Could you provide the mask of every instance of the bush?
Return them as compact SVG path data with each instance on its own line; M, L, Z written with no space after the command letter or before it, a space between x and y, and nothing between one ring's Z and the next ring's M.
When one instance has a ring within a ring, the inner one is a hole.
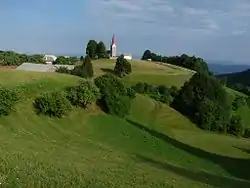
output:
M110 74L105 74L105 75L97 77L94 81L96 85L100 90L101 93L112 92L117 93L119 95L123 95L127 96L127 89L123 83L116 77Z
M95 83L100 90L101 94L101 100L99 101L99 105L108 113L115 115L119 117L125 117L129 112L131 100L135 97L135 93L133 89L125 86L118 78L113 76L113 75L108 74L95 78Z
M241 117L237 115L233 115L231 118L230 123L228 127L228 133L229 133L236 136L242 136L244 133L244 126L243 126Z
M102 104L106 112L110 114L115 115L122 118L126 116L129 112L130 108L130 103L131 101L129 97L128 96L124 96L113 93L114 94L108 93L106 93L104 97L102 99Z
M196 73L189 81L185 83L174 99L172 106L177 110L183 114L188 117L194 122L201 128L208 130L217 131L221 131L225 132L228 124L230 121L230 106L227 93L223 86L213 77L206 74L200 73Z
M81 107L86 108L88 104L90 104L94 102L96 102L97 99L99 99L100 95L99 89L96 86L92 81L86 80L80 80L78 84L74 87L71 87L67 89L67 96L68 100L72 103L70 104Z
M73 70L72 69L71 74L76 76L83 77L84 77L83 68L83 66L82 65L78 65L76 66L75 66Z
M232 104L232 109L235 111L241 107L247 105L247 103L245 98L241 96L237 96L233 101Z
M59 92L56 91L52 92L46 92L42 94L34 100L33 105L37 114L43 114L51 116L59 117L60 118L68 113L71 108L70 102L68 101L64 92Z
M244 133L243 137L248 138L250 138L250 128L246 128L244 131Z
M60 73L71 74L72 71L66 67L65 66L61 66L56 68L56 72Z
M140 82L135 85L131 87L138 93L147 94L152 98L155 100L168 104L172 103L174 97L178 95L178 91L177 87L173 86L170 88L169 88L164 85L153 85L146 83L145 83Z
M11 112L15 110L14 106L18 100L18 95L16 91L0 86L0 116L6 116L10 114Z
M130 63L125 59L123 55L122 55L117 59L116 64L114 70L117 75L121 77L122 77L131 73L132 71L132 67Z
M136 93L134 89L130 87L128 87L127 90L127 96L132 99L134 99L136 97Z

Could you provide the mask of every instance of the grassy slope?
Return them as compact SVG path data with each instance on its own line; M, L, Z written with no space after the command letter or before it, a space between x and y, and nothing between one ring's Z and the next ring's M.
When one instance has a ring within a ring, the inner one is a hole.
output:
M126 187L237 187L249 187L250 174L249 170L250 156L250 141L243 139L238 139L201 131L180 114L169 107L151 100L145 97L138 95L132 105L131 113L126 121L108 115L104 115L95 107L86 111L76 109L67 117L61 120L40 116L36 116L32 110L32 100L25 100L17 106L17 111L10 116L0 118L0 153L0 182L7 187L70 187ZM0 74L0 82L8 85L9 80L11 85L23 81L29 81L31 76L34 80L19 86L25 88L24 95L31 99L43 90L60 89L67 85L76 83L78 78L64 75L35 73L14 71L11 78L7 79ZM151 82L157 82L152 75ZM144 80L150 79L146 76Z

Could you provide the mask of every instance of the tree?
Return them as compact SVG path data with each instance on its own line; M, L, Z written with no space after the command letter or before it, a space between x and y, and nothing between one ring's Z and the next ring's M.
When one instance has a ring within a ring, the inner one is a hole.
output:
M82 55L80 58L81 63L82 62L84 61L84 57Z
M94 40L90 40L87 45L86 49L86 53L91 59L95 59L97 56L97 47L98 45L96 41Z
M93 69L93 68L90 57L88 56L86 56L83 64L83 77L85 78L89 78L93 77L94 74Z
M120 55L122 56L119 56L116 62L116 64L114 70L117 75L121 77L122 77L131 73L132 72L132 68L130 63L124 58L124 55Z
M69 63L69 59L63 56L61 56L57 57L57 58L53 63L53 64L64 65L68 65Z
M107 56L107 51L105 45L102 41L100 41L97 46L97 55L99 59L102 58L106 58Z
M229 133L234 135L237 136L242 136L244 133L244 126L243 126L241 117L238 115L233 115L230 120L230 125L229 123L228 131Z
M146 50L143 55L141 59L141 60L145 60L152 59L152 54L150 50Z
M214 131L225 131L227 126L229 122L230 114L230 106L227 93L224 88L219 82L218 80L211 76L207 74L203 73L196 73L189 81L185 83L174 99L172 106L177 110L188 117L201 128Z

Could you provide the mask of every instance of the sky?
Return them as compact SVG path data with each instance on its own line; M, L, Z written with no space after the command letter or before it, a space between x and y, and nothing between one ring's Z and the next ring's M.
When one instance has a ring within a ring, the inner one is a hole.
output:
M13 50L18 52L33 53L68 54L84 55L87 42L91 39L102 40L108 46L112 36L115 32L117 43L118 53L130 53L135 56L140 56L147 48L154 52L169 56L185 53L202 57L207 60L212 60L227 61L239 63L250 63L250 0L72 0L1 0L0 11L1 22L0 33L0 49L5 50Z

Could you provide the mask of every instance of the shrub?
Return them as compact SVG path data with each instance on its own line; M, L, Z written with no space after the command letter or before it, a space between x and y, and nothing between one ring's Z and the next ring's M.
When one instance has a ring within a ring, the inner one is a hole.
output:
M122 55L119 57L118 58L116 62L115 68L114 69L115 73L121 77L122 77L131 73L132 72L132 68L130 63L125 59L123 55Z
M114 94L108 93L106 93L104 97L102 99L102 104L106 112L117 116L122 118L126 116L129 112L130 108L130 103L131 101L129 97L128 96L124 96L113 93Z
M196 73L189 81L185 83L174 99L172 106L177 110L188 117L194 122L201 128L208 130L217 131L226 131L226 128L230 120L230 106L227 93L222 85L213 77L206 74L200 73Z
M235 111L241 107L246 105L247 103L245 98L241 96L238 96L233 100L232 105L232 109Z
M82 65L78 65L76 66L75 66L73 70L72 69L71 74L76 76L83 77L84 73L83 72L83 66Z
M248 138L250 138L250 128L246 128L244 131L244 133L243 137Z
M131 100L135 97L135 93L133 89L125 86L118 78L113 76L113 75L108 74L95 78L95 83L100 90L101 94L101 100L99 101L99 105L108 113L115 115L119 117L125 117L129 112Z
M51 92L46 92L42 94L34 100L33 105L37 114L43 114L51 116L59 117L59 118L67 114L71 108L70 102L68 101L64 92L60 92L55 91Z
M78 84L74 87L71 87L67 89L67 96L68 100L72 103L70 104L81 107L86 108L88 104L90 104L94 102L96 102L97 99L99 99L100 95L99 89L96 86L92 81L86 80L80 80Z
M72 71L66 67L65 66L61 66L56 68L56 72L60 73L71 74Z
M15 110L14 106L18 100L18 96L19 97L16 91L14 90L8 89L4 87L0 86L0 116L6 116L10 114L11 112Z
M112 92L116 93L120 95L124 95L127 96L127 89L123 83L116 77L110 74L106 74L101 76L100 76L96 78L95 79L94 81L96 85L100 90L101 93Z
M134 89L130 87L128 87L127 90L127 96L132 99L134 99L136 97L136 93Z
M237 136L242 136L244 133L244 126L243 126L241 117L238 115L233 115L231 118L230 123L228 127L228 131L229 133L234 135Z
M85 78L89 78L93 77L94 74L93 69L93 68L90 57L88 56L86 56L83 63L83 68L82 66L83 70L83 75L81 76Z

